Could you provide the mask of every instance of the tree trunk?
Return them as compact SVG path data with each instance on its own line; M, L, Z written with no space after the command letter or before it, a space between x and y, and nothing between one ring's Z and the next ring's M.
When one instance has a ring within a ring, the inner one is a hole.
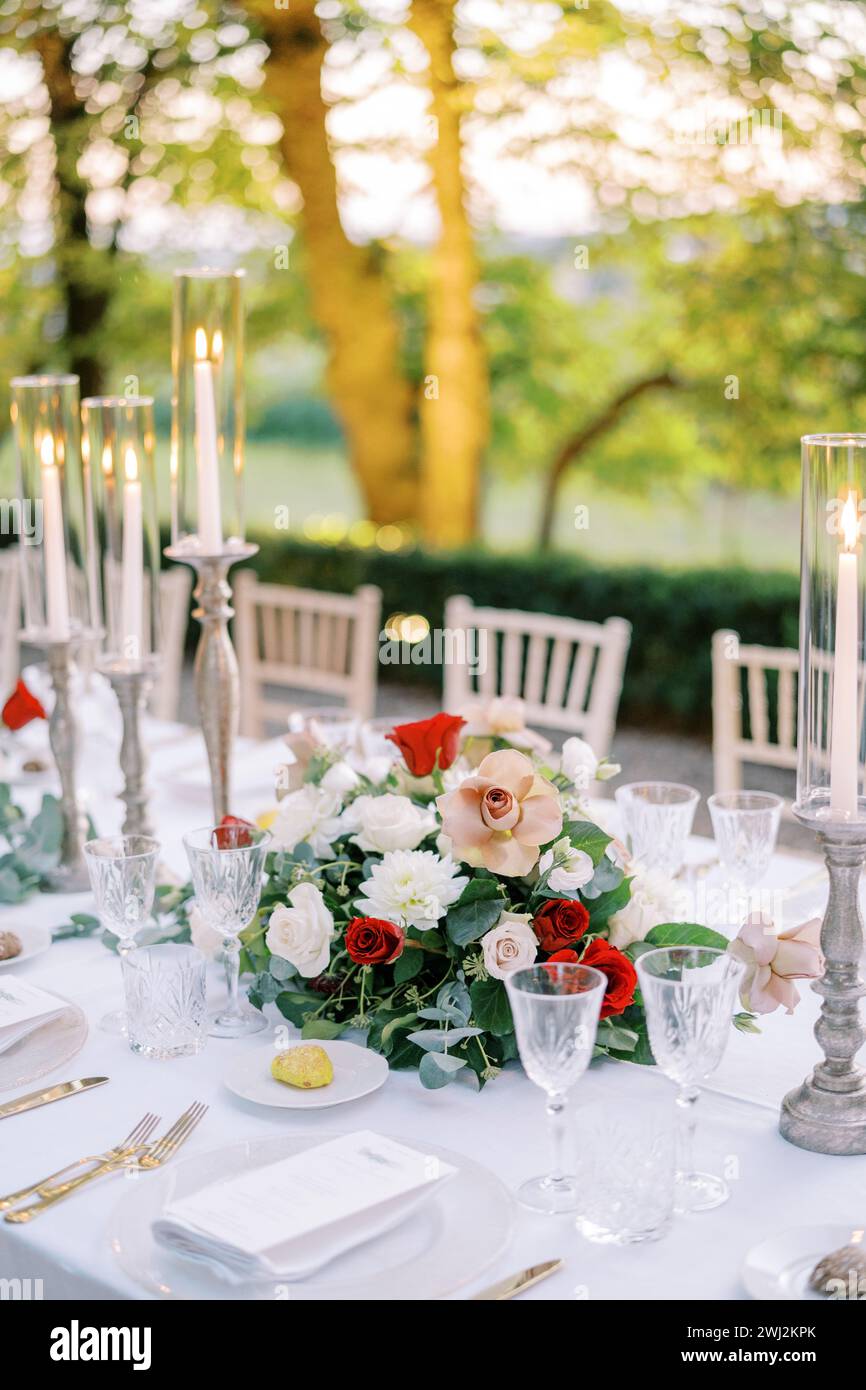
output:
M569 465L582 454L598 438L609 430L617 423L629 404L647 391L657 388L676 388L679 384L670 372L665 371L641 379L626 388L605 407L588 425L564 442L554 458L545 481L542 514L539 532L539 549L547 549L551 542L557 497L562 480Z
M416 436L413 420L413 392L400 362L400 332L391 297L374 248L355 245L346 236L339 217L336 179L326 128L327 107L321 93L321 73L327 46L311 0L291 0L289 8L276 8L272 0L247 0L247 8L260 22L271 51L266 66L266 87L284 126L281 146L287 173L299 187L303 200L303 227L313 310L328 345L327 384L347 439L352 464L370 517L379 524L415 519L417 503Z
M479 276L473 238L465 206L460 123L461 92L453 68L455 0L413 0L410 25L426 47L430 60L430 111L435 120L436 138L428 156L442 226L432 255L427 303L427 330L425 350L425 379L421 408L421 516L423 535L433 545L467 544L477 533L481 461L489 433L489 398L486 357L474 297Z
M99 347L99 332L110 304L113 273L110 255L91 246L87 233L86 186L76 171L87 126L87 117L74 89L71 61L72 37L62 37L57 30L43 30L32 41L42 60L44 79L49 96L51 126L55 144L60 218L56 253L61 292L64 306L70 370L80 377L81 397L100 393L103 386L103 370Z

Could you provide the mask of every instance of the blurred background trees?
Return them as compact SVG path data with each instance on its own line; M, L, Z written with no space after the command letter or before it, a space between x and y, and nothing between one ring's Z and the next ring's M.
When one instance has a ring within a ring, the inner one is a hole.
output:
M275 505L289 504L294 529L317 538L396 548L418 537L430 545L554 546L617 559L640 553L664 561L704 558L710 532L721 556L751 564L788 563L771 534L797 484L799 433L858 425L864 402L863 306L866 271L863 234L866 14L852 0L705 0L586 0L288 0L79 0L61 3L0 3L0 378L49 365L78 371L84 391L153 391L166 423L171 270L189 262L244 263L249 275L250 516L271 528ZM694 517L692 551L681 519Z

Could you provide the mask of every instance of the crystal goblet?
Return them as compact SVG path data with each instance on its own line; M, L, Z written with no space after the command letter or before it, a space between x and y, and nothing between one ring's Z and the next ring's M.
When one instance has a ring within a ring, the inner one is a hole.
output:
M720 1176L694 1170L693 1153L699 1085L719 1066L732 1030L732 1014L745 966L726 951L710 947L678 946L660 948L643 953L636 962L652 1051L660 1068L678 1087L677 1103L682 1111L681 1154L677 1172L676 1211L685 1212L705 1211L723 1203L730 1195L726 1181Z
M577 1210L578 1194L574 1178L566 1170L566 1111L569 1095L591 1060L601 1006L608 979L597 969L576 963L550 962L522 969L504 977L512 1012L520 1057L529 1078L546 1093L548 1122L551 1136L553 1165L550 1174L525 1181L518 1190L519 1201L533 1210L553 1215Z
M157 866L161 846L153 837L141 835L120 836L96 838L84 844L83 849L98 916L104 928L118 938L117 951L122 960L134 948L136 933L147 924L151 914L155 895ZM122 1009L109 1012L99 1022L103 1030L120 1035L126 1035L126 1012Z
M623 827L630 855L649 868L656 868L672 877L682 869L685 844L691 831L700 793L689 785L659 781L649 781L624 785L616 790L615 799L624 820Z
M184 839L197 905L205 920L222 938L227 988L227 1005L212 1015L208 1031L211 1036L235 1038L260 1031L267 1026L263 1013L240 1001L238 991L239 975L240 933L255 915L259 904L266 857L272 838L269 832L245 824L208 826L188 834Z

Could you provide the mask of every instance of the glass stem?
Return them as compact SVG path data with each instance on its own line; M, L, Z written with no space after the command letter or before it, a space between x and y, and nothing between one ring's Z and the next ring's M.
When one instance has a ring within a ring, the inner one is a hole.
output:
M227 1001L226 1014L231 1017L237 1017L239 1011L238 996L240 943L238 937L223 937L223 945L227 992Z
M562 1094L553 1093L548 1096L546 1108L551 1145L552 1165L549 1181L552 1185L559 1186L564 1183L566 1172L566 1098Z
M695 1172L694 1156L696 1121L697 1123L696 1106L700 1094L698 1086L684 1086L679 1089L676 1103L680 1110L680 1119L678 1139L678 1167L680 1174L687 1176Z

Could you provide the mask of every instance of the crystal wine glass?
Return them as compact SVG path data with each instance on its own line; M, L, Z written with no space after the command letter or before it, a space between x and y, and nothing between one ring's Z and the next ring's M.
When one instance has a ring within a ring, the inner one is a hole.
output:
M715 1071L720 1063L732 1028L732 1015L745 966L726 951L709 947L679 946L655 949L642 954L636 962L652 1050L663 1073L679 1087L677 1101L682 1111L681 1154L677 1175L676 1211L685 1212L707 1210L722 1204L730 1195L727 1183L719 1176L694 1170L693 1156L696 1119L695 1105L699 1097L699 1084Z
M258 909L267 852L272 838L270 833L251 825L207 826L183 837L197 904L208 924L221 935L226 969L227 1004L210 1018L210 1036L235 1038L258 1032L267 1026L262 1013L239 1000L238 990L239 976L240 933L253 917Z
M578 1192L574 1178L566 1173L566 1110L569 1094L591 1061L601 1006L608 979L597 969L576 963L550 962L516 971L505 978L521 1060L529 1078L546 1093L548 1119L552 1144L553 1166L550 1174L525 1181L518 1190L518 1199L532 1210L553 1215L577 1210Z
M682 867L685 843L691 831L700 793L689 785L660 781L626 784L615 791L615 798L624 822L623 827L631 857L651 868L656 868L671 876L676 875Z
M84 844L84 854L98 915L103 927L118 937L117 951L122 960L134 947L136 934L150 919L155 894L157 865L161 847L155 839L142 835L96 838ZM99 1022L103 1030L125 1037L127 1030L125 1009L110 1011Z
M721 868L735 886L748 890L757 885L765 874L775 849L783 803L782 798L774 794L756 791L737 791L709 796L708 802Z

